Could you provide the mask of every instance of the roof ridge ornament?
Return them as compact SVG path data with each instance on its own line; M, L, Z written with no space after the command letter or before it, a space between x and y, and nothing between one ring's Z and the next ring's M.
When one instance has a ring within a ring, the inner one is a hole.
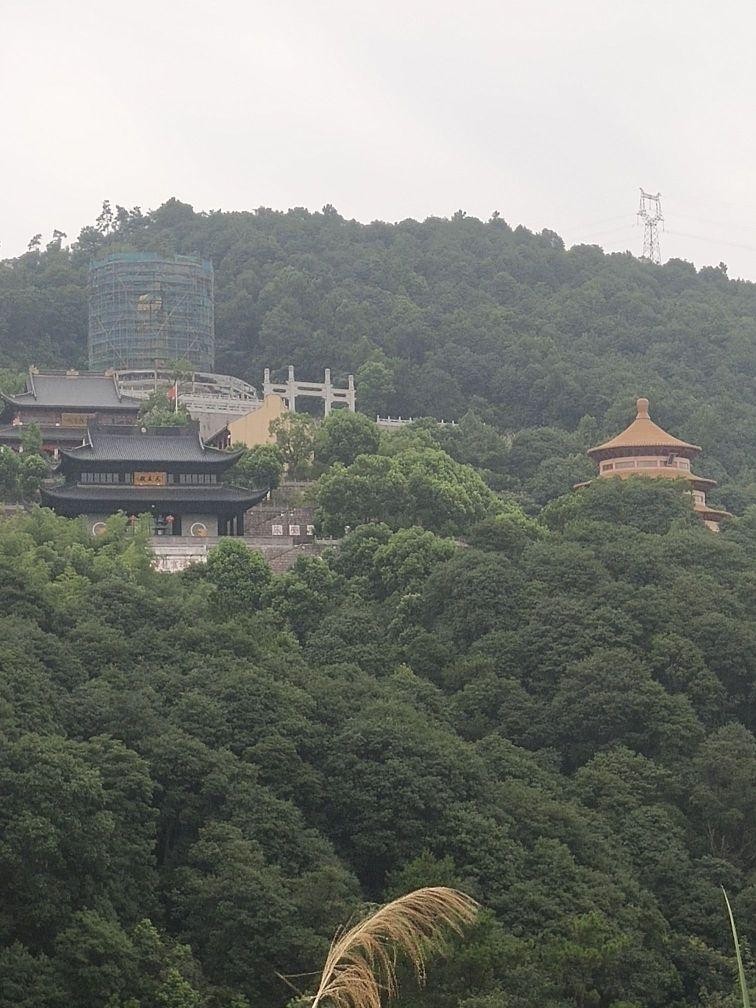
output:
M637 404L636 402L637 410L636 419L650 419L649 408L649 401L646 397L637 398Z

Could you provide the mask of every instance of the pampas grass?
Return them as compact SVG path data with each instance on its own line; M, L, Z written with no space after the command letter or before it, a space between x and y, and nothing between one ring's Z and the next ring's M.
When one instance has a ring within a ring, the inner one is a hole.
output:
M349 929L338 932L330 948L311 1008L329 1005L339 1008L381 1008L382 993L389 999L397 994L396 966L399 955L404 955L410 962L420 983L425 981L427 956L438 949L449 931L459 933L476 918L479 906L472 898L454 889L443 887L429 887L416 890L383 906Z
M738 970L738 974L743 1008L750 1008L750 1000L742 958L739 940L735 922L730 903L725 889L722 886L722 890L728 913L732 932Z

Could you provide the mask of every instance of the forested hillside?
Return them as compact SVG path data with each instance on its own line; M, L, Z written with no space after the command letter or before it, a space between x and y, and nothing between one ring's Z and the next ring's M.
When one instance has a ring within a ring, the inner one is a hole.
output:
M343 538L338 548L277 576L242 543L226 539L204 565L171 577L151 570L146 530L116 515L101 538L38 507L0 524L0 1008L283 1008L299 991L308 994L335 927L366 906L428 883L458 886L484 904L479 924L435 963L425 992L405 984L398 1008L736 1008L735 965L721 887L727 887L746 945L746 969L753 980L756 903L756 287L677 261L660 268L589 246L565 251L558 237L465 218L363 226L331 210L200 214L172 200L152 214L109 210L67 250L60 237L0 266L0 381L11 385L26 364L85 366L87 262L101 249L141 248L209 256L216 266L219 367L258 382L264 366L357 373L361 409L459 420L451 427L427 419L387 435L362 417L337 411L314 435L315 460L288 458L317 477L314 495L319 532ZM654 420L705 449L698 471L722 481L720 500L740 515L715 536L695 516L685 487L672 480L599 480L575 494L567 488L594 473L584 449L625 426L640 393L651 398ZM280 478L282 452L270 447L241 459L232 478L255 483L263 470Z
M397 519L360 527L329 558L300 560L290 573L273 577L260 558L229 539L204 567L176 576L153 574L141 534L116 517L107 535L93 541L81 525L40 510L0 523L0 795L0 1007L8 1008L276 1008L293 996L282 975L306 992L336 925L362 906L424 884L457 884L487 908L471 936L435 965L425 994L406 984L403 1008L734 1008L735 971L720 885L728 886L744 936L754 939L756 815L754 512L717 536L704 529L676 484L606 481L547 506L537 523L511 507L465 523L466 546Z
M536 507L590 473L583 453L591 438L613 433L627 424L637 395L650 397L653 416L662 426L705 448L700 470L723 485L710 499L738 512L756 501L756 285L728 280L724 269L696 269L678 259L658 268L628 255L605 255L594 245L565 250L558 235L511 228L498 215L485 224L460 212L452 218L364 225L343 219L332 207L314 215L304 210L200 214L174 199L149 214L108 206L68 250L59 236L0 267L0 362L7 367L86 364L86 267L91 256L107 248L202 254L215 262L218 368L259 383L263 367L293 365L312 378L329 365L336 374L357 373L360 408L366 411L486 422L506 437L521 433L512 460L505 445L487 453L492 485L521 494L525 506Z

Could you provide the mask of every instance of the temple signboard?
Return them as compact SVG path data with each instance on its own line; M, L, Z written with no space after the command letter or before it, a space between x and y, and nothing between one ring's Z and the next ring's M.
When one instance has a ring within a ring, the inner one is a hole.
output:
M66 427L86 427L92 418L93 414L84 413L62 412L61 415L61 426Z
M137 471L133 473L133 486L165 486L167 483L167 476L166 472L145 471Z

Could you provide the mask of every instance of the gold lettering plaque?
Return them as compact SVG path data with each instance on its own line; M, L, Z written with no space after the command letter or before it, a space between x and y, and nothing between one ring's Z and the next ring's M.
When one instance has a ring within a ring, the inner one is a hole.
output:
M66 427L86 427L93 414L82 413L62 412L61 415L61 426Z
M133 477L133 485L138 486L165 486L167 483L167 474L164 472L134 472Z

